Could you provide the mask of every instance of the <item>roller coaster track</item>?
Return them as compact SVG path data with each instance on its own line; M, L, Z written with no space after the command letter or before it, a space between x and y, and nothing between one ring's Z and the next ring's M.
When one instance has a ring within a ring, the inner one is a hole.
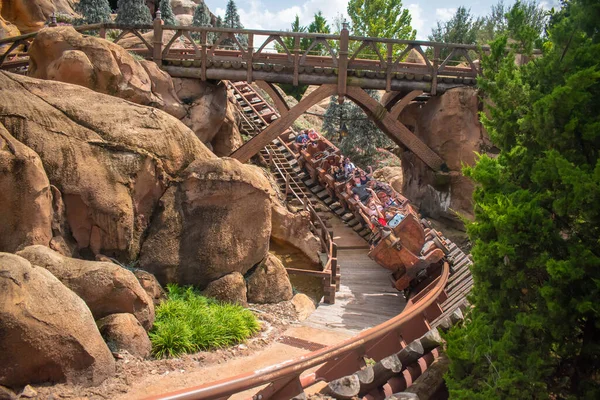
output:
M441 241L446 247L446 257L437 275L421 283L416 294L410 298L404 310L398 316L342 342L282 363L208 384L156 397L162 399L224 399L253 388L260 388L252 399L306 399L305 389L320 381L328 382L330 386L348 376L355 376L359 383L355 396L366 399L383 399L408 387L420 376L440 353L441 340L435 328L447 329L462 318L462 310L468 305L466 298L473 284L469 268L472 262L469 256L439 232L433 229L427 220L422 220L428 238ZM314 194L303 182L313 183L310 176L299 167L296 153L292 149L289 137L294 133L291 128L261 151L260 157L270 165L287 200L296 201L314 209L326 205L336 211L335 202L330 196ZM241 110L240 123L243 132L250 136L259 132L279 116L273 107L247 82L228 83ZM376 365L366 366L365 357L375 360ZM331 286L335 289L336 278L334 273Z

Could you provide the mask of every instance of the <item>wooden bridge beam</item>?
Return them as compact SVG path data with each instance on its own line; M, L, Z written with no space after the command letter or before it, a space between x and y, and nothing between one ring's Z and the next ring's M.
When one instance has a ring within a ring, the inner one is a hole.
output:
M269 143L275 139L291 126L295 120L311 107L326 98L336 94L337 90L337 85L322 85L303 99L286 113L272 123L264 130L254 137L230 155L230 157L234 158L243 163L247 162L251 158Z
M399 102L394 105L389 111L392 117L396 120L399 118L400 114L407 105L417 97L425 93L421 90L413 90L402 98Z
M442 160L438 155L407 128L389 113L384 106L371 97L364 89L358 87L350 86L347 89L347 96L363 109L380 128L396 143L409 149L427 165L435 171L440 171L446 163Z
M276 108L281 116L291 110L285 99L273 84L262 80L255 81L255 83L258 87L267 93L274 103Z

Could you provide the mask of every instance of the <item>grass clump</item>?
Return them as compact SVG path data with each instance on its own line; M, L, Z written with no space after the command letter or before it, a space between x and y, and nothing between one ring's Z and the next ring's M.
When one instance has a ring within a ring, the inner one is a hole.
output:
M155 358L176 357L186 353L225 347L243 342L260 329L260 325L255 316L249 311L240 306L216 301L202 296L192 287L183 287L169 283L167 287L168 299L157 307L155 323L149 335L152 343L152 351Z

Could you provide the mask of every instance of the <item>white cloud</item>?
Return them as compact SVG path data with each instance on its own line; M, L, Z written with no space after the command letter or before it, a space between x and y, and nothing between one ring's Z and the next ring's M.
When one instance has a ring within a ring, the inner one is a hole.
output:
M437 8L435 11L436 17L438 21L444 22L449 20L453 17L457 10L456 8Z
M424 28L426 20L423 16L423 10L420 5L415 3L416 4L409 4L407 7L411 15L411 24L412 28L417 30L417 40L427 40L427 36L429 32L425 32Z
M250 0L248 3L250 7L238 8L241 22L247 28L261 30L288 30L298 14L301 24L306 26L313 20L313 16L316 12L321 11L331 26L336 15L341 13L348 19L346 12L348 0L332 0L325 2L322 0L309 0L300 5L288 7L276 12L272 12L259 0ZM225 10L217 7L214 14L224 16Z

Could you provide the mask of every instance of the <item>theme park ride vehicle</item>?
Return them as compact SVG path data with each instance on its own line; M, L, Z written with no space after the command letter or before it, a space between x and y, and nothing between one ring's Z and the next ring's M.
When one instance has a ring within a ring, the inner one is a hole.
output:
M296 146L300 154L299 162L315 182L320 182L326 189L333 199L337 199L341 206L353 213L356 218L373 231L370 239L371 249L369 256L381 266L391 271L390 278L394 287L398 290L403 291L407 299L412 290L436 277L441 268L444 257L449 251L440 235L434 230L430 228L426 220L421 221L417 213L405 197L394 191L391 196L400 201L399 206L393 208L394 216L385 227L378 226L365 219L355 199L346 193L345 182L337 182L330 173L330 166L338 165L341 155L340 150L325 138L321 137L317 142L310 143L304 146Z

